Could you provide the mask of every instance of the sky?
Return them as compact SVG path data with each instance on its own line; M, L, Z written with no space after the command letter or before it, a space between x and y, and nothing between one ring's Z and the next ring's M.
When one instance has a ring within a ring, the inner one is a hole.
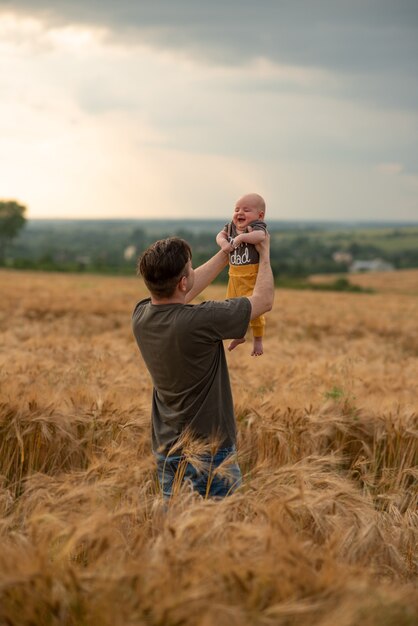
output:
M229 217L239 196L252 191L264 196L267 206L266 220L418 221L418 0L210 0L7 0L0 0L0 199L14 199L28 207L28 218L183 218L204 219Z

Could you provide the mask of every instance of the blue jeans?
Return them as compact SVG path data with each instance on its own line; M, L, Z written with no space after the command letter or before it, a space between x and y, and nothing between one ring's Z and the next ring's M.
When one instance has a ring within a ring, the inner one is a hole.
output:
M173 455L167 456L156 453L158 479L164 498L170 498L184 483L188 482L194 490L204 497L214 497L222 498L229 495L242 484L242 477L240 469L235 459L236 451L234 447L220 448L214 455L208 454L203 454L196 457L196 462L192 459L187 459L182 455ZM222 463L226 466L215 471Z

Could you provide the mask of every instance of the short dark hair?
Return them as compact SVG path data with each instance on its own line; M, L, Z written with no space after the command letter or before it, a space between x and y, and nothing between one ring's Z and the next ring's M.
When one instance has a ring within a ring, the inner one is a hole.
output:
M141 275L147 287L152 294L158 297L169 297L173 295L177 284L180 280L187 264L192 258L192 252L190 246L185 240L175 237L159 240L147 248L138 260L137 273Z

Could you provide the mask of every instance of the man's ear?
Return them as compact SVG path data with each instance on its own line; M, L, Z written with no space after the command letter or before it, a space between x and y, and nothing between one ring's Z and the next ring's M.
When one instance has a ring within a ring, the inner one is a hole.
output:
M180 290L186 292L187 290L187 277L183 275L179 282L179 286Z

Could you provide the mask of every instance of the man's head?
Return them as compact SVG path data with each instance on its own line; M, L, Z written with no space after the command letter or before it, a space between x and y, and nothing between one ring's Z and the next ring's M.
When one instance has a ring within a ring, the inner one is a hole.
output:
M266 208L264 199L258 194L254 193L250 193L243 196L236 202L233 215L233 222L239 231L244 231L250 223L256 220L263 220L264 218Z
M189 277L192 255L191 249L188 243L182 239L175 237L165 239L157 241L153 244L143 253L138 262L137 271L142 276L147 287L153 296L157 298L170 298L174 293L177 286L183 277Z

